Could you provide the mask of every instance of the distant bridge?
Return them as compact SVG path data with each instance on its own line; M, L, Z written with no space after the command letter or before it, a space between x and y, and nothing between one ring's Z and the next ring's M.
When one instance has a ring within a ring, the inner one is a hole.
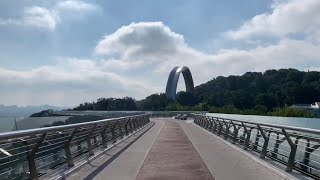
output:
M191 114L188 120L184 121L160 116L167 115L163 112L150 113L61 126L0 133L0 175L1 179L124 179L199 179L203 180L224 179L252 180L261 179L320 179L320 154L318 149L320 145L320 130L279 125L236 120L207 116L202 113ZM172 115L182 112L167 112ZM82 114L79 110L76 114Z

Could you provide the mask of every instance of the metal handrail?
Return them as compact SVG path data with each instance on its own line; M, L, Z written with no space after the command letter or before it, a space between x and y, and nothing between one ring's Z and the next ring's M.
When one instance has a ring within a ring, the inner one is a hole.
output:
M137 117L144 116L146 115L136 115L132 116L126 116L117 118L105 119L95 121L79 123L76 124L62 125L51 127L46 127L33 129L23 130L13 131L0 133L0 141L3 140L10 138L16 138L22 136L26 136L35 134L52 132L56 131L60 131L62 130L75 128L87 126L97 124L104 123L108 121L113 121L128 118L132 118Z
M99 120L95 121L74 124L51 127L47 127L27 130L22 130L10 132L0 133L0 174L8 174L7 179L15 178L22 179L29 178L37 180L42 173L46 173L47 169L53 168L60 164L66 164L70 167L74 166L74 159L84 154L93 155L95 148L106 148L110 143L114 143L144 126L150 122L149 118L151 114L144 114L140 115L128 116L123 117ZM29 165L26 167L26 163ZM0 177L5 179L5 177Z
M320 180L320 130L316 129L305 128L274 124L262 123L240 120L210 116L198 114L192 114L194 117L194 123L207 130L220 136L223 136L225 140L230 140L235 144L241 144L245 150L249 149L260 153L260 158L268 157L281 163L286 165L286 171L290 172L294 169Z
M307 133L317 134L320 135L320 131L319 129L315 129L299 127L289 126L285 125L281 125L269 123L259 123L248 121L239 120L224 118L212 116L207 116L210 117L215 118L222 119L235 122L241 122L254 125L260 125L273 128L285 129L289 130L302 132Z

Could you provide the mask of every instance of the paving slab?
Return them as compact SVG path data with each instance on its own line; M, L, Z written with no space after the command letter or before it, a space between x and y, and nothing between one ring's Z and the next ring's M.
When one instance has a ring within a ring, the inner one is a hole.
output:
M249 156L254 156L252 155L244 153L226 142L219 137L215 135L210 133L196 125L192 123L180 123L183 129L197 150L216 180L229 180L233 179L242 180L274 180L293 179L297 179L289 174L273 167L270 165L266 165L266 163L261 160L255 160Z
M135 178L140 168L152 145L161 129L163 125L163 121L151 120L156 124L144 134L133 142L132 142L139 134L127 140L123 143L101 155L95 160L91 162L65 179L70 180L83 179L87 180L91 179L98 180L104 180L108 179L115 180L131 180ZM129 143L133 143L130 146L126 147Z
M164 124L158 136L146 158L137 176L136 180L156 180L160 179L167 180L174 180L178 179L189 180L193 180L197 179L202 180L214 180L214 179L207 167L192 144L189 139L184 132L180 125L178 121L170 120L163 120Z

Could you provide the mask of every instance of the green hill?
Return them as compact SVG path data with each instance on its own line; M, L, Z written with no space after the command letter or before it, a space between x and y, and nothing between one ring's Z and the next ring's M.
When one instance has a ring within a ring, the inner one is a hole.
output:
M75 107L74 110L96 110L131 111L142 110L147 111L151 110L155 111L172 110L176 111L193 110L202 111L210 110L211 112L226 113L246 114L269 115L286 116L314 117L313 111L312 113L288 107L294 104L310 104L320 100L320 72L305 72L294 69L281 69L277 70L268 70L264 72L248 72L240 76L236 76L232 75L227 77L219 76L207 82L195 87L195 94L193 95L187 92L177 92L177 102L168 99L164 93L150 95L144 99L138 101L130 97L118 98L99 98L95 103L87 102Z
M209 106L221 107L231 105L242 110L247 109L251 109L257 106L264 106L269 111L276 107L280 107L289 106L293 104L309 104L320 100L320 72L304 72L293 69L281 69L279 70L268 70L263 73L259 72L248 72L240 76L232 76L224 77L220 76L209 81L209 82L199 85L195 90L195 95L199 98L200 102L206 102Z

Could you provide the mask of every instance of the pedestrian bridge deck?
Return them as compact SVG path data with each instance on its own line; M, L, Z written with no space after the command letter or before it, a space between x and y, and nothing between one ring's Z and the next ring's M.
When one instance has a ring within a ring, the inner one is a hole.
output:
M119 180L130 179L197 179L205 180L206 179L227 180L231 179L246 180L251 180L303 179L298 174L292 173L286 173L284 170L256 157L252 153L242 150L236 146L222 140L221 138L206 131L189 121L179 121L166 118L152 119L152 126L143 128L144 129L118 144L111 149L103 153L93 160L90 160L84 165L67 174L61 173L57 175L51 176L51 179L63 178L68 179L94 179L98 180L107 179Z

